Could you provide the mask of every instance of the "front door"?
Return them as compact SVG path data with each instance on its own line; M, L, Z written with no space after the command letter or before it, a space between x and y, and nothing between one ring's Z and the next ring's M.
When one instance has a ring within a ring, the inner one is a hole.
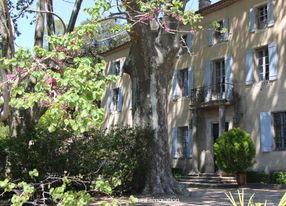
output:
M214 144L219 136L219 124L217 123L213 123L212 126L212 134L213 142ZM216 164L215 163L215 154L214 156L214 172L217 172L218 170L218 168Z
M212 132L213 144L214 144L219 136L219 124L217 123L213 123L212 126ZM216 164L215 163L215 154L214 156L214 171L217 172L218 170L218 168ZM225 124L225 131L229 131L228 130L229 125L227 121Z

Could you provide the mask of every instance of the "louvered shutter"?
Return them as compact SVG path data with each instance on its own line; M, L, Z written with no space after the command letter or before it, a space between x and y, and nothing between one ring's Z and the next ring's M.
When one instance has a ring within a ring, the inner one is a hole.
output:
M118 112L122 112L123 98L123 93L122 88L118 88L118 92L117 105L117 110Z
M186 157L188 158L192 158L193 150L193 144L192 131L191 124L188 128L188 132L186 144Z
M229 20L230 19L227 18L223 19L223 26L226 30L227 28L227 31L223 33L223 41L228 41L229 35Z
M277 44L274 42L273 42L268 45L269 59L269 80L276 80L278 77L277 68L278 70L278 59L277 48Z
M192 33L188 33L187 36L187 41L186 39L187 43L186 41L189 51L190 52L192 52L193 46L192 48L193 34Z
M113 109L113 101L112 103L113 90L111 89L109 89L108 96L108 101L107 99L108 107L108 112L111 113L112 113Z
M175 69L174 71L172 81L172 98L174 102L178 97L177 85L178 81L178 73Z
M271 113L269 112L261 112L260 115L260 119L261 143L261 148L262 152L271 152L272 150L272 142L273 136L272 138L271 121Z
M213 45L213 40L214 32L213 28L211 24L209 24L208 29L208 45L211 46Z
M245 85L249 85L253 84L253 49L249 48L249 50L248 48L246 52L245 67Z
M253 33L254 31L255 33L256 27L256 15L255 8L251 8L249 12L249 31Z
M274 5L273 0L268 0L267 9L267 13L268 27L272 27L273 26L275 22L274 11Z
M204 88L204 94L205 100L206 102L210 101L211 97L211 87L212 81L211 76L212 78L211 66L211 62L209 61L207 61L205 67L205 71Z
M194 68L192 64L188 69L188 96L192 96L194 87Z
M173 158L177 158L177 138L178 128L173 128L172 131L172 156Z
M225 59L225 82L226 98L228 100L232 100L233 96L233 67L232 69L233 65L233 58L230 56L226 56Z

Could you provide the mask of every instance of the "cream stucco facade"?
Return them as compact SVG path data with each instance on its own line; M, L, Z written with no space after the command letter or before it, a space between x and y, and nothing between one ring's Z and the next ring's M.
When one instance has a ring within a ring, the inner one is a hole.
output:
M274 114L283 115L286 109L286 1L280 0L222 0L217 3L205 8L200 11L204 17L202 23L203 29L192 34L192 53L186 52L174 57L176 68L168 68L175 71L176 75L170 82L168 101L168 121L170 152L172 157L173 167L178 167L187 172L215 172L213 149L214 137L225 130L235 127L240 127L250 133L256 145L256 163L252 169L258 171L275 171L286 170L286 119L282 120L282 126L278 127L274 119ZM106 111L105 120L102 127L107 128L118 125L132 125L132 104L131 99L132 89L130 77L123 72L117 83L111 86L110 88L122 88L121 111L109 107L112 102L112 95L109 89L102 101ZM128 56L129 49L128 44L105 54L105 61L110 62ZM185 128L191 133L186 136L189 140L179 142L175 128ZM227 27L228 33L218 33L210 26L214 21L222 23L223 27ZM185 78L188 83L188 94L183 94L183 87L180 78ZM178 144L186 150L191 150L191 154L185 155L178 155ZM182 69L188 69L188 77L177 77L182 74ZM280 140L278 149L277 136L278 132ZM174 130L176 134L176 142L174 147ZM107 66L107 72L110 71L110 63ZM174 78L178 79L174 83Z

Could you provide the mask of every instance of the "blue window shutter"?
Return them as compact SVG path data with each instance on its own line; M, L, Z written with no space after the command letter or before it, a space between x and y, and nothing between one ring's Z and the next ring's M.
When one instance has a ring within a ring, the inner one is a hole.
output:
M188 96L192 96L194 87L194 68L192 64L188 69Z
M253 49L249 48L249 50L248 48L246 52L245 67L245 85L251 85L253 82Z
M269 80L276 80L278 77L277 71L278 65L278 59L277 48L277 44L274 42L273 42L268 45L269 59Z
M268 0L267 9L268 17L267 15L268 21L268 27L272 27L273 26L275 22L274 11L274 5L273 0Z
M192 33L188 33L187 36L187 42L186 42L190 53L191 51L192 53L192 48L193 34Z
M188 134L186 143L187 143L186 157L189 158L191 158L193 153L193 142L192 135L192 131L191 124L188 128Z
M118 100L117 105L117 110L118 112L122 112L123 97L123 95L122 88L119 88L118 91L118 97L117 102Z
M261 146L262 152L271 152L272 150L272 142L273 136L272 138L271 121L271 113L269 112L261 112L260 115L260 125L261 135Z
M111 113L112 113L113 109L113 101L112 103L113 90L111 89L109 89L108 96L108 101L107 99L108 103L108 112Z
M125 58L121 58L120 63L120 67L119 76L121 77L123 73L123 68L125 60Z
M223 19L223 28L226 28L227 30L227 31L223 33L223 41L228 41L229 33L229 22L228 18L224 18L226 19Z
M233 96L232 94L233 82L233 58L230 56L226 56L225 59L225 82L226 98L227 100L231 100Z
M249 31L253 33L254 31L255 33L256 27L256 15L255 8L251 8L249 12Z
M177 158L177 140L178 128L173 128L172 131L172 158Z
M178 73L175 69L174 71L172 81L172 98L174 102L177 98L178 96L177 92L178 94L177 88L178 74Z
M213 45L213 38L214 32L213 28L211 24L209 24L208 29L208 45L211 46Z
M212 75L211 66L211 62L209 61L207 61L205 67L205 71L204 88L204 94L205 100L206 102L210 100L211 96L211 90L212 78L211 80Z

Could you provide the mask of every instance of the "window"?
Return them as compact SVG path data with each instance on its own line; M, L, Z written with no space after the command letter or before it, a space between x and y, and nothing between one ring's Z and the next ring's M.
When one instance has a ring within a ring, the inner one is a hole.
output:
M120 60L116 60L118 61L113 61L111 64L111 74L115 75L119 75L120 73Z
M277 113L273 113L274 127L274 133L275 131L274 137L275 145L275 149L279 151L284 150L286 150L286 112L281 112Z
M268 80L269 80L269 60L268 47L262 47L264 48L257 49L256 53L257 57L257 64L259 76L259 81Z
M209 24L208 29L208 42L209 46L211 46L218 43L226 41L228 41L229 35L229 19L227 18L221 20L213 22L214 23Z
M265 28L274 26L275 21L275 17L274 13L275 5L273 0L268 0L268 3L257 7L251 8L250 7L249 14L249 31L253 33L257 30L255 29L265 29Z
M184 54L187 53L191 53L192 51L192 44L193 34L191 33L186 34L182 35L180 40L181 50L179 54L179 56Z
M188 136L188 127L179 127L178 130L177 147L177 157L182 158L184 158L186 155L187 140Z
M182 48L181 54L187 53L188 52L187 43L187 34L183 35L182 35L180 40L180 44Z
M223 27L223 22L222 20L215 23L216 24L216 28L214 34L214 38L215 42L213 43L218 43L223 41L223 31L222 33Z
M174 70L173 76L172 79L172 100L175 101L179 98L182 97L190 97L193 95L194 83L194 68L191 64L190 67L185 69L178 70Z
M245 84L248 85L254 84L253 83L255 79L253 74L257 71L259 79L259 81L269 80L270 81L277 80L278 78L278 61L279 55L277 45L274 41L266 46L255 49L249 48L246 50L245 65Z
M109 113L113 113L115 111L121 112L122 110L122 106L123 98L122 89L120 88L114 88L109 90L108 101L108 107Z
M192 132L191 125L190 127L186 126L182 126L184 127L177 127L172 129L172 157L176 159L177 158L192 158L193 151L192 146L193 148Z
M264 5L257 8L257 18L256 16L257 25L258 29L263 29L267 27L268 25L268 14L267 5Z
M225 93L225 61L224 59L221 59L213 61L213 67L214 89L215 93L220 94L218 93L222 94L224 91Z
M115 88L113 89L112 102L113 106L113 110L116 111L118 110L119 96L119 88Z
M188 69L181 69L183 70L179 70L179 77L178 75L179 81L179 87L181 91L181 96L186 97L184 96L188 96L189 92L188 94Z

